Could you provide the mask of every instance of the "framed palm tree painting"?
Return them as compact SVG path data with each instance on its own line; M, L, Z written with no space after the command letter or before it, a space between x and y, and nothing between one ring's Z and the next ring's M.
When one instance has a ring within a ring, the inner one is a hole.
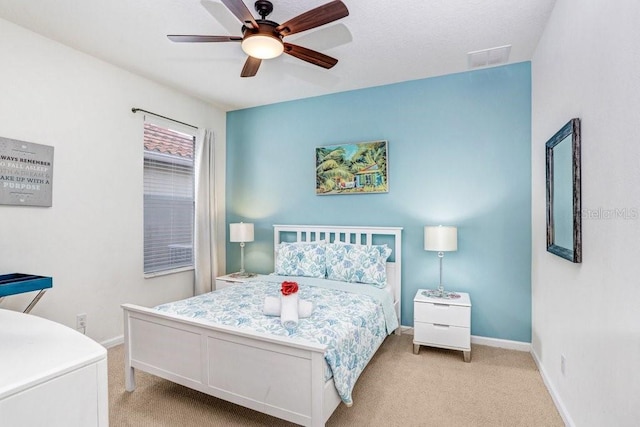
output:
M346 144L324 146L316 148L316 195L344 194L383 193L388 192L387 141L376 141Z

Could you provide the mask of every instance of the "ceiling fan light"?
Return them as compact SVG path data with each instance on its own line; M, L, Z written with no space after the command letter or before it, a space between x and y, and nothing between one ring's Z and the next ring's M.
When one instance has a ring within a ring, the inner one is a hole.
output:
M284 50L284 46L282 40L274 36L261 34L257 34L245 37L241 44L244 52L249 56L260 59L269 59L274 58L282 54Z

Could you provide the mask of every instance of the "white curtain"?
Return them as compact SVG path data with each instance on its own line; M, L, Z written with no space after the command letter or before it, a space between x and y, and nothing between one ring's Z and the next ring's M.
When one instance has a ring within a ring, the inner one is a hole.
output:
M215 245L216 239L216 199L214 173L214 151L215 143L214 132L209 129L199 129L196 138L195 167L195 195L194 256L195 272L194 295L213 291L218 269Z

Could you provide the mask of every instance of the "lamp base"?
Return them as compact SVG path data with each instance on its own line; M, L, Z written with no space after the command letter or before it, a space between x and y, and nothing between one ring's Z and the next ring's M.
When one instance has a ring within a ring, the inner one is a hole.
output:
M229 275L230 277L235 278L249 278L257 276L257 274L255 273L241 272L237 272Z
M442 290L436 290L429 289L422 291L421 294L426 297L432 298L451 299L455 299L460 298L460 294L458 294L454 292L450 292Z

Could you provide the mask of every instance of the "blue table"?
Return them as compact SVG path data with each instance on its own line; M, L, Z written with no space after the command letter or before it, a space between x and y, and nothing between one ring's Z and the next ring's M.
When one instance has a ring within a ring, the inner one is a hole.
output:
M6 296L35 291L39 291L24 311L24 313L29 313L44 294L46 290L52 287L52 278L49 277L17 273L11 273L13 274L0 275L0 302Z

